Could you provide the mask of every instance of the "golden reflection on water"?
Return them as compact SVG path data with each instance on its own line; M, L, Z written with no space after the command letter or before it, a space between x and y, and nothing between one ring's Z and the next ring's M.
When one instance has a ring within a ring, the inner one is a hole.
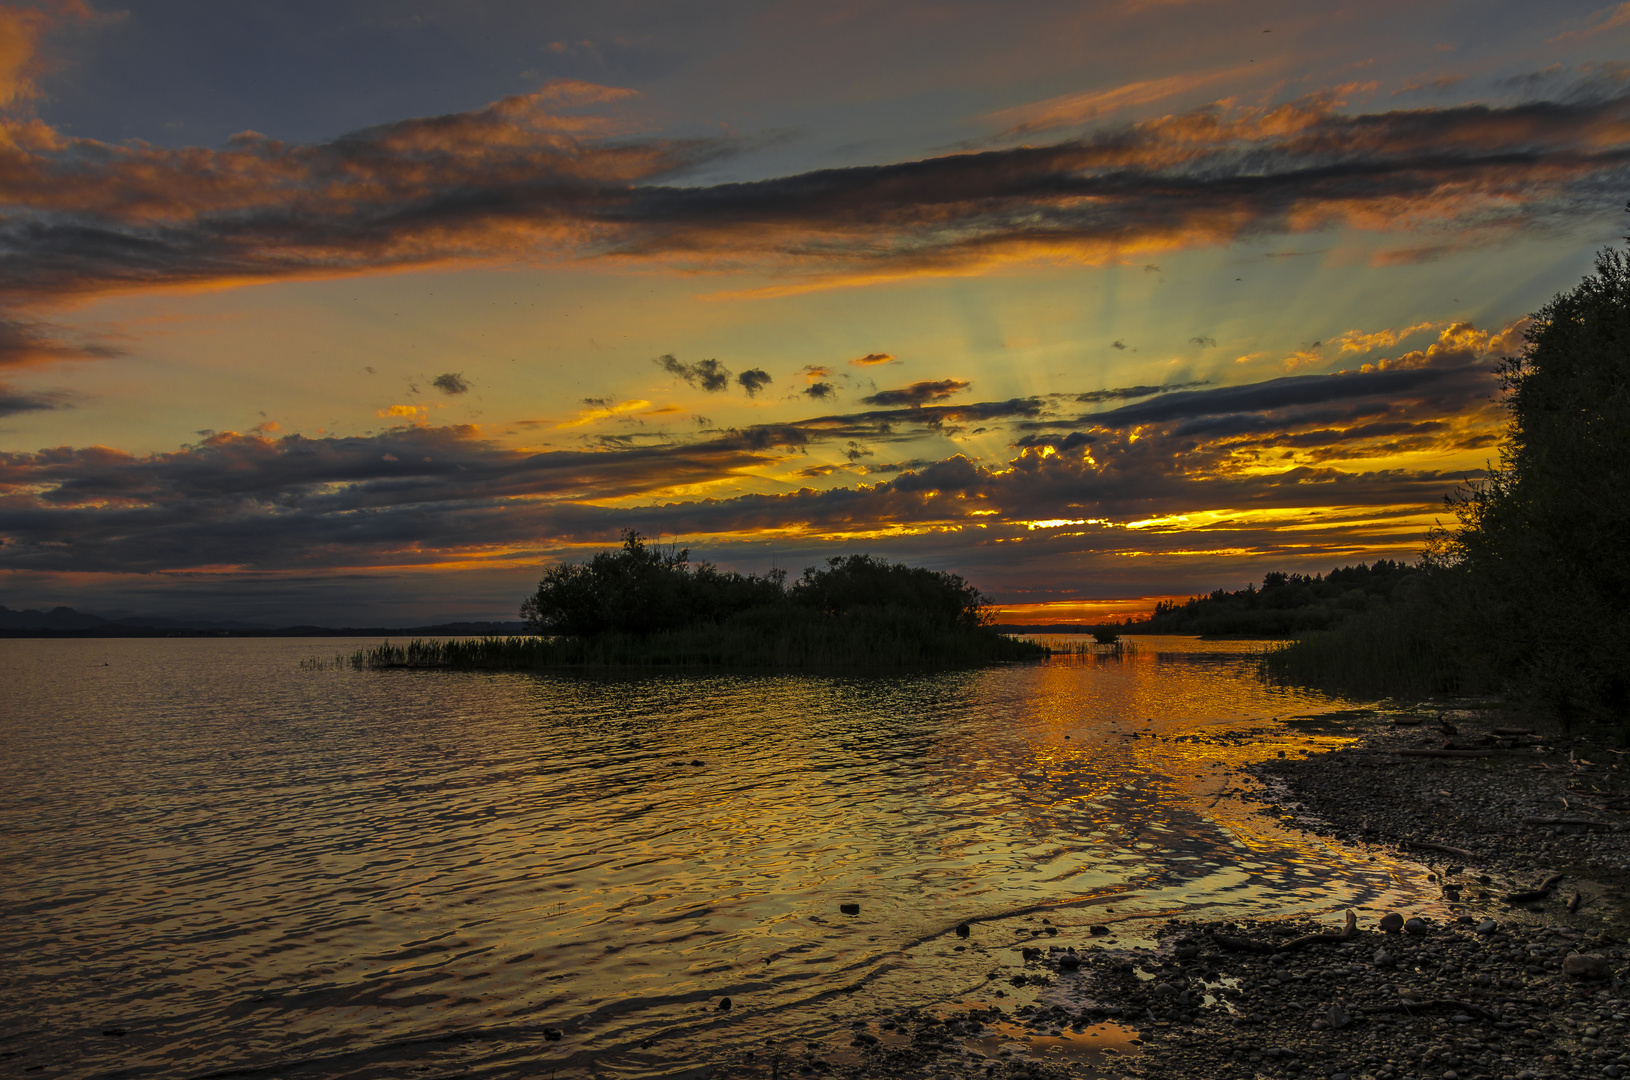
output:
M522 1070L676 1077L730 1047L774 1036L825 1037L855 1013L986 994L992 974L1017 969L1044 913L1064 943L1081 943L1087 922L1114 922L1119 947L1148 940L1143 915L1181 911L1233 916L1388 902L1420 894L1407 870L1305 838L1228 795L1247 761L1339 742L1341 735L1300 734L1277 719L1346 704L1262 684L1241 644L1135 640L1136 651L1025 666L890 677L714 674L467 674L297 669L309 642L229 641L4 641L2 663L18 676L0 691L0 860L12 871L0 886L0 963L17 975L0 988L0 1013L28 1018L8 1047L57 1076L167 1076L233 1067L343 1077L395 1076L424 1066L503 1076ZM974 926L965 944L947 935L963 921Z

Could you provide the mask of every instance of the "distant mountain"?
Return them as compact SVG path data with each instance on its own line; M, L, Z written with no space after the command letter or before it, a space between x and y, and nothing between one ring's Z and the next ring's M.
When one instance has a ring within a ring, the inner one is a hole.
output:
M467 621L403 627L329 627L302 625L274 628L261 624L193 618L173 618L134 616L109 619L60 606L45 612L34 609L15 611L0 605L0 633L16 635L41 634L74 634L88 636L162 636L174 634L309 636L364 635L381 634L427 636L459 636L514 635L524 633L524 624L518 621Z
M58 606L47 612L31 609L16 612L0 605L0 630L52 630L59 631L82 630L107 625L109 621L95 615L83 614L64 606Z

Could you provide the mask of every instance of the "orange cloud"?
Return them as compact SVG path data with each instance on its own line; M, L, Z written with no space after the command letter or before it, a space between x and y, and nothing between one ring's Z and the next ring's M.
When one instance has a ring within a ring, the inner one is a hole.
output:
M891 354L884 352L879 352L848 360L849 364L857 366L871 366L895 362L895 357Z

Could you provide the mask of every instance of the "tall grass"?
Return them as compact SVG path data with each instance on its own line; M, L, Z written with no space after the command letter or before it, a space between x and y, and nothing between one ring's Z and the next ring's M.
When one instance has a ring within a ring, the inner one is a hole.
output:
M609 632L585 637L517 637L411 641L404 646L387 643L354 653L349 661L356 668L530 669L569 666L687 666L795 668L884 668L954 666L1040 659L1048 654L1044 647L981 628L935 626L910 612L876 608L835 618L816 612L780 611L774 619L737 617L722 623L667 631L644 636Z
M1262 654L1261 673L1266 680L1282 684L1300 684L1358 697L1417 697L1440 693L1472 693L1482 688L1467 685L1450 640L1433 617L1419 605L1392 605L1353 616L1334 629L1305 633Z

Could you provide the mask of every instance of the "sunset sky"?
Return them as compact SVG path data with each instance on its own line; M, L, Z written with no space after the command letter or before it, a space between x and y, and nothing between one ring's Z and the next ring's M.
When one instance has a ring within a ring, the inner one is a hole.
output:
M1589 270L1595 249L1621 241L1630 186L1630 2L1173 2L479 3L131 1L0 6L0 605L354 625L511 617L543 565L603 548L630 527L747 573L861 551L964 573L1018 619L1068 619L1148 609L1154 599L1382 557L1412 559L1448 492L1493 458L1503 422L1492 363L1521 344L1522 318Z

